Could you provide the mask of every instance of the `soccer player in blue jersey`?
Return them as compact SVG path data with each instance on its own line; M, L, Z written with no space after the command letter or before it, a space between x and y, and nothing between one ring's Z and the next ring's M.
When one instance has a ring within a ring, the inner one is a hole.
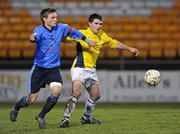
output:
M80 32L66 24L57 23L57 16L56 9L52 8L46 8L41 11L40 15L41 21L42 19L42 24L36 27L33 32L30 36L30 41L36 43L36 47L34 63L29 76L28 87L29 94L28 95L21 98L18 102L14 104L12 109L10 113L10 120L14 122L16 119L19 111L22 107L26 107L33 103L37 100L40 89L46 86L46 84L50 85L51 93L41 111L36 117L36 121L37 120L39 124L39 128L45 128L46 126L45 116L55 105L60 95L63 83L62 80L59 68L60 64L60 46L62 40L68 36L75 39L80 39L86 42L89 46L94 47L96 47L97 43L87 38Z

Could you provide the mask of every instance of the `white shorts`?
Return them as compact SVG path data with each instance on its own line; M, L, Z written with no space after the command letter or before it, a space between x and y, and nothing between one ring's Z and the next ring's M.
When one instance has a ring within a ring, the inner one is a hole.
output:
M76 68L72 68L71 71L71 75L72 81L77 80L78 80L82 81L84 86L86 87L84 88L87 88L94 84L97 84L99 80L98 80L96 72L96 69L95 68L89 69L74 67Z

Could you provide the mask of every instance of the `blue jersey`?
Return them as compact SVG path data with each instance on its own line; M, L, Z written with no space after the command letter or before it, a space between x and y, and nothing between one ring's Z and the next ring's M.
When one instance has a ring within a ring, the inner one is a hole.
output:
M83 34L75 29L71 28L69 25L60 23L53 27L51 31L46 28L43 24L36 27L33 31L34 34L36 34L36 41L35 39L36 44L36 48L35 55L34 64L40 67L49 68L60 66L60 49L61 41L68 36L72 38L79 39L83 38Z

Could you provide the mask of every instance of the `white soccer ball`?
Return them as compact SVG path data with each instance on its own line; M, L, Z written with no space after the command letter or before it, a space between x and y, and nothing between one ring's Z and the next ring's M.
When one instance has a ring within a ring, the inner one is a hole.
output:
M145 73L144 80L146 83L147 84L150 86L155 86L159 84L161 77L161 76L159 71L154 69L151 69L149 70Z

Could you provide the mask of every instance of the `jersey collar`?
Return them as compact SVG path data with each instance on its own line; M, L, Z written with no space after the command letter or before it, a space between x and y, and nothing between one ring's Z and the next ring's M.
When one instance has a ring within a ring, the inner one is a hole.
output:
M53 32L51 31L57 27L57 23L56 26L52 27L52 29L50 31L43 23L43 27L50 32Z

